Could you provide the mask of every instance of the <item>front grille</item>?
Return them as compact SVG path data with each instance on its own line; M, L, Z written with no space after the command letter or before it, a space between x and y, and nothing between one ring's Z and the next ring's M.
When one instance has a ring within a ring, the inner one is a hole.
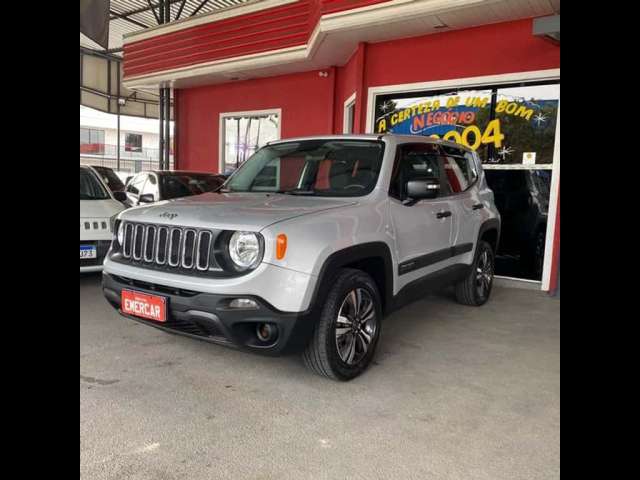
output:
M97 257L92 259L80 259L80 267L93 266L97 266L102 265L105 257L110 247L111 241L107 240L105 241L101 240L99 241L80 241L80 246L92 245L96 247L96 253Z
M214 255L215 241L220 231L216 230L211 230L131 222L124 222L122 227L124 234L121 250L121 256L124 261L151 268L159 268L174 271L179 271L199 273L208 273L223 272Z

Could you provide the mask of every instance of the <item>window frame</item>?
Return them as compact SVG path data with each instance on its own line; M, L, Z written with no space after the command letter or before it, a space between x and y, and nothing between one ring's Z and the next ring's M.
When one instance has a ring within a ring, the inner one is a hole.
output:
M148 177L148 173L142 172L137 174L136 174L125 187L125 192L128 194L135 196L138 199L146 183ZM140 188L138 189L138 193L135 193L128 190L128 188L134 184L136 180L137 177L142 177L143 179Z
M454 157L454 155L448 155L444 152L442 144L437 142L409 142L396 145L397 150L392 169L392 174L387 191L389 197L401 201L405 200L397 196L391 191L394 180L394 173L400 160L400 153L402 149L409 146L422 145L433 145L437 146L439 161L439 168L438 177L440 181L441 187L439 195L432 199L422 199L425 200L436 200L449 198L461 195L466 193L478 183L480 175L478 167L479 160L476 152L471 151L461 146L455 145L445 145L458 150L464 155L458 156L466 161L473 161L476 175L474 181L469 184L466 189L459 192L442 194L442 186L448 184L448 180L444 175L444 166L442 158L447 156ZM467 160L465 153L471 153L473 160Z
M343 134L352 134L355 126L355 115L356 95L355 91L351 96L346 99L343 106Z
M414 142L409 142L398 144L396 147L396 154L395 156L390 179L387 191L389 197L397 200L401 202L406 199L395 195L391 190L395 177L394 173L397 172L398 165L400 161L400 156L403 149L409 147L414 146L435 145L437 148L437 154L438 158L442 156L442 152L439 144L435 142L421 142L418 141ZM440 167L438 164L439 170L437 175L441 185L441 187L444 181ZM420 199L423 200L435 200L445 197L438 194L439 195L432 199ZM439 159L437 163L441 163Z
M253 110L233 112L223 112L219 114L218 125L218 171L214 173L224 174L226 162L225 155L226 150L225 147L226 142L225 127L225 121L227 118L242 117L275 115L278 117L277 136L276 140L280 140L282 137L282 108L270 108L272 109Z
M155 173L148 173L140 191L140 195L146 194L151 192L145 192L145 188L146 188L148 184L152 184L154 188L154 192L152 192L154 195L154 201L158 201L162 199L160 192L159 184L158 179ZM152 177L155 181L155 183L151 182Z
M142 153L143 151L143 134L135 132L124 132L124 148L126 152L137 153ZM127 136L129 136L130 135L134 135L139 137L140 139L140 145L139 150L135 150L127 149Z

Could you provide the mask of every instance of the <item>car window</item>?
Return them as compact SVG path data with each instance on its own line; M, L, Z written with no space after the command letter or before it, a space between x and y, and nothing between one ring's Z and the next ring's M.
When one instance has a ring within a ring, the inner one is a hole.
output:
M96 175L90 169L80 167L80 200L105 200L111 198L106 190Z
M437 144L422 143L418 144L402 145L398 150L398 155L395 162L389 192L391 196L403 200L406 196L406 185L409 180L434 178L440 180L441 176L440 153Z
M445 176L447 189L450 194L454 194L466 191L475 181L477 177L477 173L473 156L471 153L466 152L449 147L448 149L443 149L447 155L442 157L443 169Z
M146 182L142 188L140 194L151 194L154 196L154 200L159 200L157 180L154 174L149 174Z
M201 194L215 190L223 184L224 180L216 175L208 174L189 173L183 172L182 173L164 174L160 176L161 190L163 199L169 199Z
M279 143L261 148L232 175L225 185L225 192L267 191L280 193L337 197L362 196L372 191L376 184L380 170L384 145L378 140L324 139Z
M135 195L139 195L147 176L146 174L139 174L135 176L127 186L126 189L127 192Z
M100 174L111 191L120 191L124 189L124 185L120 179L112 169L103 167L94 167L95 170Z

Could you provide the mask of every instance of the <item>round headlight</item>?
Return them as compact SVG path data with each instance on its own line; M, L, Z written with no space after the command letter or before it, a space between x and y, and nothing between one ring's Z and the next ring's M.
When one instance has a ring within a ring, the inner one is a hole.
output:
M117 222L116 227L116 235L117 243L121 246L123 245L124 237L124 229L122 223L123 222Z
M258 234L251 232L235 231L230 238L228 248L230 257L235 266L239 270L245 270L256 267L261 260L262 250L260 241Z

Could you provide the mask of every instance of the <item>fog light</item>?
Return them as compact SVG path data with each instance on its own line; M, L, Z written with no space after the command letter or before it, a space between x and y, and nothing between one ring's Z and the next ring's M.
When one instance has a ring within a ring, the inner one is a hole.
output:
M268 342L272 340L276 337L277 333L277 327L274 325L266 323L262 323L257 325L256 330L256 334L259 340L263 342Z
M234 309L251 310L256 310L259 308L257 303L253 300L245 298L237 298L229 302L228 308Z

